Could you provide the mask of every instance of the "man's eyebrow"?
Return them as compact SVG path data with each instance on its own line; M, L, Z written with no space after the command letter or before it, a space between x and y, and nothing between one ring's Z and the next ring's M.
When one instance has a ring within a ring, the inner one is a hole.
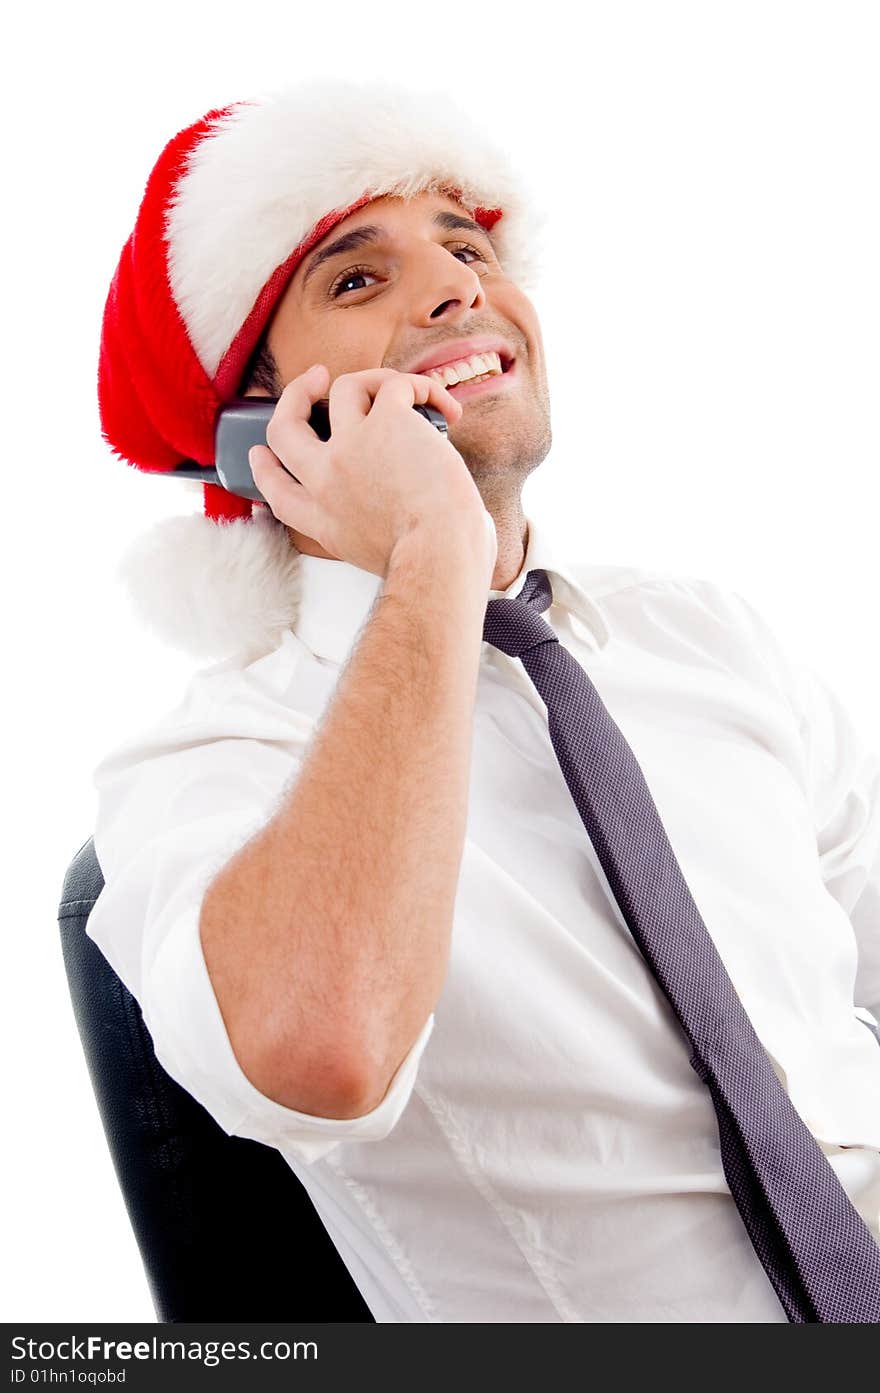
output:
M384 235L385 229L372 225L361 225L343 235L318 251L308 264L302 282L303 289L316 271L329 260L375 243ZM432 221L435 226L450 231L459 230L482 234L491 243L491 239L487 231L471 218L448 211L439 211L433 215Z

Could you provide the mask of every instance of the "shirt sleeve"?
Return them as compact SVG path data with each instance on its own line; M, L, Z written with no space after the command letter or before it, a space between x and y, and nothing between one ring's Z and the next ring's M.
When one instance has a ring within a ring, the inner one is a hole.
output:
M798 721L803 752L804 777L815 829L819 867L826 889L847 913L858 943L858 967L854 991L854 1005L880 1023L880 755L858 732L837 692L818 668L790 658L756 608L734 591L731 598L741 609L755 642L759 644L768 672L784 693Z
M302 744L239 738L207 738L205 729L194 723L184 736L142 738L112 753L96 767L92 779L99 793L94 846L106 883L87 921L87 932L139 1004L160 1065L208 1110L224 1131L271 1145L310 1165L343 1141L381 1141L391 1132L411 1096L420 1058L434 1026L433 1012L394 1075L383 1099L368 1113L349 1119L321 1117L288 1108L262 1094L242 1071L231 1045L201 949L199 922L202 899L213 876L269 819L302 758Z

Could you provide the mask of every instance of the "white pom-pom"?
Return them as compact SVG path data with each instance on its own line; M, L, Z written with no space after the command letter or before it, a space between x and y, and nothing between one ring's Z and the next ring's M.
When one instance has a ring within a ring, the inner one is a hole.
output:
M218 523L201 513L162 520L135 539L121 558L116 572L140 621L166 643L197 657L224 658L240 654L244 663L274 649L296 618L300 596L299 557L287 530L266 507L255 507L251 518Z

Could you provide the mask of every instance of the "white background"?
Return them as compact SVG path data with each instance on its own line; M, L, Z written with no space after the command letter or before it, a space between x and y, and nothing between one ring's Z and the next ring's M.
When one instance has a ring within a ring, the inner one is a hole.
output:
M93 828L92 768L109 748L178 701L192 664L138 627L113 571L125 547L153 520L195 507L192 493L124 467L101 441L96 396L98 338L104 299L154 161L169 138L211 108L312 73L384 76L446 89L507 148L550 211L543 285L534 293L548 357L555 445L523 494L557 527L565 556L659 566L728 583L758 607L794 656L813 665L838 690L870 745L880 744L877 702L878 484L880 12L875 4L834 0L508 5L219 3L43 6L4 21L4 449L5 765L13 771L7 806L4 985L3 1320L154 1320L154 1312L94 1101L69 1001L55 917L66 866Z

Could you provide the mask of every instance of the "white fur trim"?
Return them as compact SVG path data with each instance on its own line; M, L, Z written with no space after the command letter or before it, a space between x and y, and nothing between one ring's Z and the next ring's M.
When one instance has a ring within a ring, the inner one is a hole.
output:
M265 506L255 506L252 518L219 523L199 513L162 520L133 541L120 561L116 572L141 622L167 644L203 659L239 656L244 665L273 650L296 618L300 599L299 555L286 529Z
M466 113L445 91L415 91L380 81L365 83L339 79L315 79L234 107L195 148L173 194L166 221L169 273L173 295L204 370L211 378L272 273L330 211L348 207L366 193L409 197L429 188L457 186L466 206L500 207L504 212L491 232L505 274L527 291L538 280L540 230L547 221L503 150L485 139L479 117Z

